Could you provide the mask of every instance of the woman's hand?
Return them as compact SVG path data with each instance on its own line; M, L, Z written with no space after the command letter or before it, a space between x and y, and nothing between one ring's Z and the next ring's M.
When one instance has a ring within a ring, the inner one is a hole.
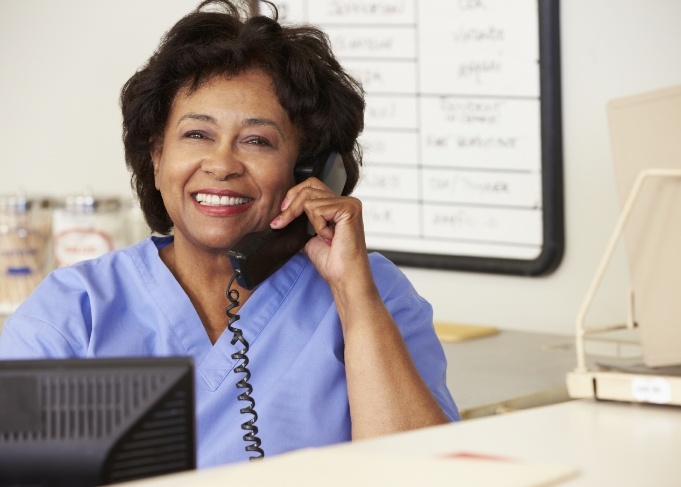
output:
M361 202L357 198L338 196L317 178L309 178L289 190L282 204L282 212L271 223L272 228L282 228L302 213L306 214L317 234L306 245L304 250L322 276L332 288L345 283L372 280L368 260L363 227Z

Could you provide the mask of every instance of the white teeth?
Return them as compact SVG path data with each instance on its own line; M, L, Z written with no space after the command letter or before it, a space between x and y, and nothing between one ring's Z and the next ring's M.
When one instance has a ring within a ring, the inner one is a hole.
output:
M203 205L212 206L235 206L243 204L251 201L251 198L239 197L234 197L222 196L211 194L198 193L193 197L197 202Z

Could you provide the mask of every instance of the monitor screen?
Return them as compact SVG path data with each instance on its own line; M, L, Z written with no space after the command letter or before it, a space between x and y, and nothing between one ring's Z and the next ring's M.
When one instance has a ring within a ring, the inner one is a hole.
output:
M195 468L194 372L192 359L185 357L132 358L0 361L0 486L93 486L126 481Z

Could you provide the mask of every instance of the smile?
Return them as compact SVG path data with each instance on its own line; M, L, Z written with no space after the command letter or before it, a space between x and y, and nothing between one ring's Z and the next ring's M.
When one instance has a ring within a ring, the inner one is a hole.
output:
M237 197L221 196L213 194L198 193L193 195L193 197L199 204L207 206L237 206L245 204L253 200L252 198L242 197Z

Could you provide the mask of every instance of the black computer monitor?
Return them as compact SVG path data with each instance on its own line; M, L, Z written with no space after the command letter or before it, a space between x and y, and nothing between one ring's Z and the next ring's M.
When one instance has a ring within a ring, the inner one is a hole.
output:
M0 486L97 486L186 470L195 468L194 373L192 359L185 357L43 360L0 361Z

